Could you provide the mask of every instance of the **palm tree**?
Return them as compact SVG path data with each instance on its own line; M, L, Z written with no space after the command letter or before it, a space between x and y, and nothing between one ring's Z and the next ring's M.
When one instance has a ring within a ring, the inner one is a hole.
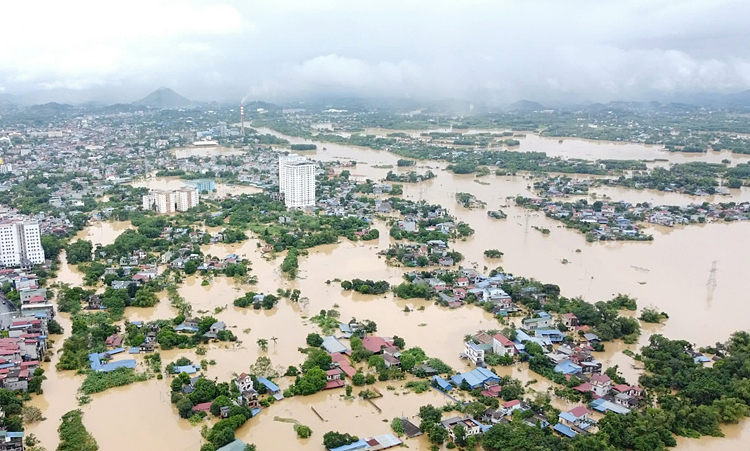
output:
M270 340L274 343L274 347L275 349L277 344L278 338L276 337L271 337Z
M268 340L263 338L261 338L256 341L256 342L261 349L263 351L267 351L268 347Z

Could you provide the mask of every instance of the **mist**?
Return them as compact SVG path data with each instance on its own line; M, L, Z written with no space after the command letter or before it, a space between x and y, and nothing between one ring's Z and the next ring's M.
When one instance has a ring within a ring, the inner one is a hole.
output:
M465 0L460 2L439 0L338 2L309 0L247 1L134 1L118 4L75 0L66 2L15 2L4 6L6 20L0 32L0 93L13 94L37 101L100 102L130 102L164 85L193 100L238 102L244 100L289 101L314 97L341 96L404 98L426 100L452 98L504 103L526 98L542 102L571 102L656 99L681 93L738 92L750 88L750 48L746 44L750 2L734 0L688 1L539 1Z

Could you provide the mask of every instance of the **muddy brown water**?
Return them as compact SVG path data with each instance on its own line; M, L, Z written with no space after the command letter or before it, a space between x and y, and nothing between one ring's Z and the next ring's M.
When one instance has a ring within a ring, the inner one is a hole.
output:
M150 176L134 180L131 186L140 187L145 187L154 190L178 189L183 187L186 181L176 177L165 177ZM216 192L207 194L201 196L206 196L211 197L215 196L220 197L225 197L228 195L253 194L261 192L262 190L253 186L239 185L229 185L222 183L215 183Z
M646 325L639 346L654 332L704 345L725 339L733 330L748 329L750 306L739 297L750 289L746 256L750 250L750 223L719 223L671 228L649 227L656 240L648 243L587 243L582 235L539 214L518 209L505 197L527 194L532 182L522 177L483 177L480 184L471 176L439 172L437 178L420 184L404 185L405 197L443 204L477 231L475 235L452 245L466 257L466 263L481 270L502 265L507 271L559 285L566 296L581 296L590 301L607 299L620 292L637 296L640 307L653 306L671 315L664 325ZM261 255L256 238L234 245L215 244L202 247L205 253L221 257L234 252L250 260L259 284L251 287L221 276L212 278L206 287L201 276L190 276L178 290L198 311L206 311L227 324L239 338L237 344L210 344L207 356L197 356L194 350L163 351L164 364L184 355L197 362L204 358L217 362L206 370L207 377L225 380L247 369L260 355L268 356L279 370L300 363L305 357L297 351L308 333L321 331L307 319L323 309L337 308L343 321L353 317L374 320L383 336L397 335L458 369L469 369L458 357L463 348L463 336L484 329L497 329L503 326L481 309L471 306L451 310L420 300L398 300L389 295L371 296L342 291L337 284L326 280L360 278L399 283L405 268L388 267L375 253L391 244L385 224L377 224L382 236L375 242L342 242L311 249L309 255L301 258L299 279L290 282L278 271L284 253L273 259ZM413 416L424 403L442 405L449 400L433 390L423 394L405 393L402 382L377 383L384 396L373 401L383 413L364 400L343 398L341 390L288 399L273 405L237 431L237 437L262 449L321 449L321 436L330 429L366 436L389 432L389 421L396 416ZM83 406L85 424L104 450L146 449L198 450L201 442L199 427L179 418L169 402L169 382L152 380L94 395L90 404ZM32 404L42 408L47 420L29 427L49 450L58 442L56 430L62 414L77 407L76 393L83 376L53 370L57 355L46 367L45 394L34 397ZM394 165L397 157L386 152L322 143L312 157L323 160L350 158L362 163L352 173L375 179L383 178L388 170L372 168L377 164ZM278 288L300 288L303 300L296 304L284 299L271 311L236 308L231 302L248 291L272 293ZM726 439L679 439L677 450L740 449L750 436L748 422L725 428ZM607 366L617 364L626 378L634 382L640 373L639 365L621 352L625 349L636 350L638 346L612 342L598 358ZM455 204L455 192L471 192L493 209L502 207L509 217L504 220L489 219L484 210L467 210ZM128 223L96 223L78 234L100 244L110 244ZM528 389L546 393L553 385L519 365L495 368L501 374L509 374L531 384ZM133 321L172 317L176 314L161 293L161 303L150 309L128 309L125 316ZM293 419L313 428L312 439L297 440L291 423L278 419ZM81 274L63 261L58 280L74 284L82 282ZM483 250L494 247L506 253L501 260L485 259ZM618 189L610 195L615 199L651 193ZM670 203L691 203L690 197L669 192ZM410 448L428 449L425 439L408 440ZM420 161L420 166L442 169L444 163ZM261 351L256 343L261 337L270 341L267 351ZM552 232L544 236L531 226L546 227ZM570 406L561 399L552 400L560 409ZM746 192L737 190L729 198L744 198ZM708 282L715 261L715 285ZM69 334L69 322L63 314L60 319ZM292 382L280 377L282 388ZM54 336L58 350L63 338ZM608 146L596 143L594 151Z

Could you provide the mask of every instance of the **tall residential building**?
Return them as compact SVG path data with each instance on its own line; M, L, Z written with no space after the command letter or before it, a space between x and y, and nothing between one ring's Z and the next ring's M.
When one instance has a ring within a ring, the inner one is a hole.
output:
M45 261L45 257L43 249L41 245L41 237L39 224L34 222L10 221L0 222L0 265L8 267L17 266L30 266L34 264L40 264Z
M183 187L185 188L178 189L173 192L173 196L175 199L175 207L177 211L186 211L198 205L199 203L199 192L197 188Z
M280 193L284 194L285 199L285 203L288 208L300 208L311 207L315 205L315 163L307 158L295 154L291 154L287 156L281 156L279 160L279 185Z
M143 202L142 206L144 210L153 210L160 214L166 214L173 213L177 211L185 211L199 204L199 194L197 189L185 187L175 190L153 190L142 198Z

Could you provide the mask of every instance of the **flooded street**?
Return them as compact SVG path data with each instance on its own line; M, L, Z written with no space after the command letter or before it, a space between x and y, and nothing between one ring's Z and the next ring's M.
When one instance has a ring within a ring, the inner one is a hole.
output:
M750 253L750 222L705 224L671 228L648 227L654 242L587 243L583 235L539 214L514 207L511 197L530 194L533 181L522 177L457 175L437 170L438 178L418 184L404 184L404 197L441 204L476 230L475 235L451 245L466 257L465 263L481 270L501 266L510 273L560 285L563 296L581 296L589 302L605 300L620 292L636 296L640 308L652 306L671 315L663 325L645 325L640 344L647 342L649 334L658 333L704 345L726 339L731 332L750 327L750 306L738 294L750 291L747 257ZM207 356L197 356L194 350L162 351L164 365L184 355L197 362L204 358L217 362L204 373L223 382L248 369L260 355L268 356L277 368L300 364L305 358L297 349L304 346L307 333L322 331L307 319L322 310L337 309L343 322L353 317L377 322L379 335L404 337L407 347L417 346L460 371L469 368L459 357L465 335L503 327L493 316L472 305L453 310L423 300L397 300L390 294L375 296L343 291L334 279L373 279L399 284L406 268L389 267L376 254L391 244L387 226L379 222L380 239L372 242L341 242L309 249L309 255L300 258L299 278L290 282L278 270L284 254L268 260L261 253L256 238L235 245L215 244L202 246L203 253L221 257L234 253L250 260L258 285L244 285L223 276L212 277L204 287L202 275L189 276L178 290L192 305L195 314L209 314L226 323L239 340L233 344L210 344ZM376 385L384 396L373 401L383 412L364 400L343 398L343 389L283 400L272 405L237 431L236 436L264 451L279 449L321 449L322 435L331 429L366 436L388 433L390 420L396 416L413 416L423 404L443 405L449 399L434 390L421 394L405 394L401 382L387 382ZM170 401L169 377L162 381L154 379L98 394L84 408L84 423L104 450L198 450L201 428L179 418ZM32 405L42 408L48 420L28 427L50 451L57 445L57 425L62 414L77 407L76 394L83 377L53 370L57 355L45 367L44 395L33 397ZM695 157L663 152L647 146L623 145L565 139L562 144L530 134L522 139L522 150L538 150L578 158L668 158L675 162ZM317 151L303 153L319 160L354 159L358 164L351 174L378 180L388 172L373 165L395 165L398 156L385 152L319 142ZM740 449L750 438L750 426L746 423L725 428L727 439L678 440L678 451ZM301 289L300 303L282 299L272 311L233 307L232 301L249 291L275 294L277 289ZM673 193L597 188L591 191L619 200L679 204L706 200ZM637 351L637 346L607 342L605 352L596 356L606 367L617 364L628 381L635 383L640 371L622 351ZM106 245L130 225L126 222L100 222L86 228L76 236ZM145 309L128 308L124 316L130 320L152 320L176 316L163 291L156 307ZM491 209L502 208L509 218L497 221L486 216L486 211L462 209L455 201L456 192L472 192ZM508 374L525 381L538 380L527 388L545 393L553 385L520 365L495 368L499 375ZM80 285L82 275L66 263L63 253L57 281ZM150 178L133 184L153 188L178 188L184 182L175 178ZM290 422L278 419L293 419L313 428L312 439L298 440ZM746 188L716 199L750 200L750 191ZM484 258L484 249L499 248L505 254L501 260ZM445 168L443 162L423 161L416 170ZM425 438L406 441L410 448L429 449ZM235 194L249 187L217 186L217 191ZM714 261L717 269L715 286L707 282ZM268 351L261 351L256 343L261 338L269 340ZM66 334L70 333L69 319L60 315ZM551 229L549 236L539 233L533 226ZM718 154L705 154L702 161L712 161ZM61 349L62 337L56 337L55 350ZM553 399L559 409L569 404ZM282 388L291 381L279 378Z

